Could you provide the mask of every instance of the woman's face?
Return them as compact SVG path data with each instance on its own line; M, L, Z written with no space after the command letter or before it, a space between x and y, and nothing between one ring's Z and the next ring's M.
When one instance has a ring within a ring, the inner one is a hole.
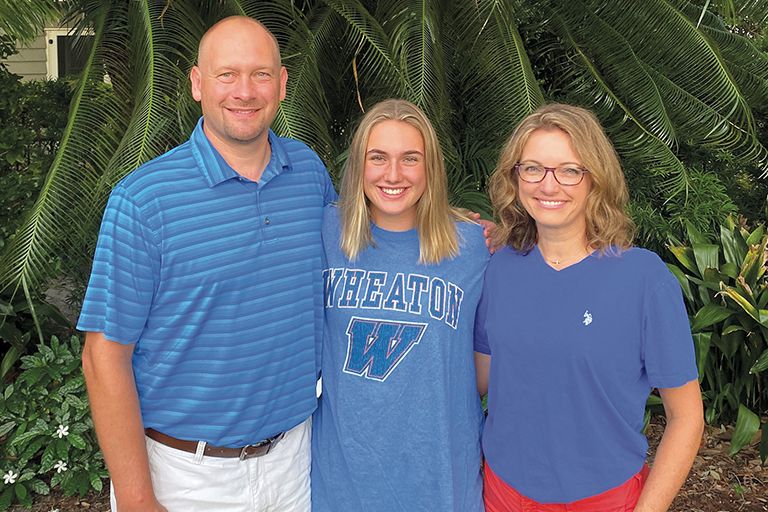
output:
M518 174L519 196L520 202L535 222L540 236L555 232L559 234L573 232L573 236L583 236L586 232L586 214L587 198L592 186L590 174L586 173L580 184L568 186L561 185L555 178L552 172L547 172L540 183L530 183L522 180ZM522 151L520 162L530 162L546 167L583 167L581 160L573 147L571 137L565 132L556 128L541 128L532 132Z
M366 149L364 175L364 192L368 200L373 220L380 228L391 231L406 231L415 228L417 203L426 189L426 173L424 140L419 130L407 123L395 120L387 120L377 123L371 130Z

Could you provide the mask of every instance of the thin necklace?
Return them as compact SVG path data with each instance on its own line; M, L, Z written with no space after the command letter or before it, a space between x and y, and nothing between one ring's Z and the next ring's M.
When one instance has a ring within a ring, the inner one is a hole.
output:
M576 261L584 257L589 254L588 250L584 249L575 255L571 257L565 258L560 258L550 259L545 257L546 261L556 266L560 266L561 264L568 263L572 261Z

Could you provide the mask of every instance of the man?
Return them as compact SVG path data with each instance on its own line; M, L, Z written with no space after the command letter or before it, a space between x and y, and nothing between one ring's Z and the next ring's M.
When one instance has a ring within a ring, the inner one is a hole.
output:
M212 27L200 41L198 64L191 70L192 97L201 102L203 117L187 142L137 169L115 186L104 214L91 277L78 327L87 332L83 364L96 431L112 479L113 511L228 511L267 510L309 511L309 417L315 408L316 352L322 329L322 249L320 235L323 206L337 197L325 168L315 153L300 142L278 137L268 129L286 92L287 75L274 36L255 20L241 16L224 19Z

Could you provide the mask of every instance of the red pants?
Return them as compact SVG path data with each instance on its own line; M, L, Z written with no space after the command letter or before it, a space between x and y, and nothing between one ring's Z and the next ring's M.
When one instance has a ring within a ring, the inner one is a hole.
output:
M632 512L638 500L649 471L648 466L644 465L641 471L621 485L594 496L565 504L543 504L522 495L502 480L485 463L484 476L484 499L486 512Z

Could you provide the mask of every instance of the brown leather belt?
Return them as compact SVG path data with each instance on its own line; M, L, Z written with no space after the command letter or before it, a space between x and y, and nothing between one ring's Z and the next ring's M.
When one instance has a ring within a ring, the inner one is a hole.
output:
M243 460L268 454L273 447L284 437L285 433L283 432L275 436L256 443L237 448L218 447L206 444L203 455L207 456L225 458L237 458ZM145 431L146 436L156 441L169 447L191 453L197 453L198 441L183 440L175 438L148 427Z

